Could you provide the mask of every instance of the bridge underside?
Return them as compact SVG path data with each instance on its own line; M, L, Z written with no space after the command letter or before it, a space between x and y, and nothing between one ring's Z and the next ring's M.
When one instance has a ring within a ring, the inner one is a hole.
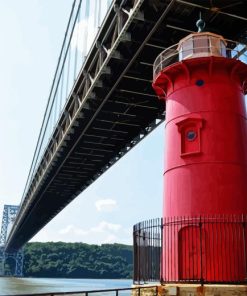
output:
M119 8L112 7L103 25L97 38L98 42L94 44L73 89L57 128L24 200L15 225L11 232L6 246L7 250L17 250L32 237L73 199L158 125L165 117L165 106L155 95L151 87L153 62L159 53L166 48L176 43L191 31L195 31L195 22L198 18L200 10L207 25L207 30L218 33L229 39L241 41L246 44L247 16L247 6L244 1L203 1L203 7L199 5L202 1L180 1L156 0L134 1L117 1ZM135 14L128 14L121 9L127 11L136 10ZM96 60L101 55L102 61ZM121 30L117 31L117 24Z

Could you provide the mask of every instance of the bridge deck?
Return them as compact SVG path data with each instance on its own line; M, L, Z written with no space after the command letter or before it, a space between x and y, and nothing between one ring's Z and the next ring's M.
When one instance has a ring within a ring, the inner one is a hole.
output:
M165 106L155 95L151 87L152 75L152 66L155 59L162 50L175 43L190 32L195 30L195 23L201 10L208 30L222 34L229 39L238 40L246 43L247 13L247 6L244 1L213 1L215 7L211 7L212 1L204 1L205 5L201 7L196 0L185 1L179 0L116 0L117 7L112 6L88 55L85 63L72 90L68 101L37 171L27 192L15 224L10 234L6 245L7 249L18 249L43 227L72 200L158 125L165 117Z

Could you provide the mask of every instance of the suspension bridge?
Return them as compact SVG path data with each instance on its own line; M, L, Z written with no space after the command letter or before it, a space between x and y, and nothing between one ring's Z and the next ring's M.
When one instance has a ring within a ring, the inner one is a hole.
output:
M153 62L160 53L197 28L193 25L201 12L209 30L223 35L228 39L240 42L242 54L246 51L247 38L247 7L245 1L205 1L201 6L197 0L124 0L104 1L74 0L59 57L35 151L20 205L16 206L5 206L1 234L1 251L0 259L2 263L0 273L4 274L4 261L9 255L16 259L16 275L22 275L21 263L23 259L22 247L55 216L85 189L165 120L165 105L155 94L152 88Z

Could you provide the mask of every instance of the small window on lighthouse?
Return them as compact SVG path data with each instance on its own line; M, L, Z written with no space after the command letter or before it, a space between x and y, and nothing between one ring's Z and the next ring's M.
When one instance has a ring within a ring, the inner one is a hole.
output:
M204 121L200 118L187 118L183 120L178 122L177 121L178 130L181 140L181 157L188 156L196 154L201 153L201 135L202 121Z
M197 135L196 131L194 130L189 130L186 135L186 136L188 140L188 141L192 141L195 140L195 139Z

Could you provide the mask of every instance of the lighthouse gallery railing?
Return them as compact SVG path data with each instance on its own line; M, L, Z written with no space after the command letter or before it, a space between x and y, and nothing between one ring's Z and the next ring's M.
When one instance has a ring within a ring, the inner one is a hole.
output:
M229 284L247 284L247 215L213 215L211 216L202 216L190 218L184 217L177 217L162 219L155 219L139 223L134 226L133 234L134 242L134 283L142 283L160 281L166 283L174 283L179 282L208 284L206 283Z
M218 56L240 60L245 63L247 63L247 45L231 40L225 39L224 38L225 44L221 43L220 47L218 47L214 44L211 44L212 39L217 39L211 37L209 41L205 37L197 37L197 43L196 48L193 40L188 40L185 46L180 48L178 43L171 46L167 48L162 52L158 56L154 62L153 73L153 79L156 79L157 75L165 68L170 65L185 59L192 57L192 55L199 54L201 53L206 54L209 56ZM205 44L205 40L209 42L206 43Z

